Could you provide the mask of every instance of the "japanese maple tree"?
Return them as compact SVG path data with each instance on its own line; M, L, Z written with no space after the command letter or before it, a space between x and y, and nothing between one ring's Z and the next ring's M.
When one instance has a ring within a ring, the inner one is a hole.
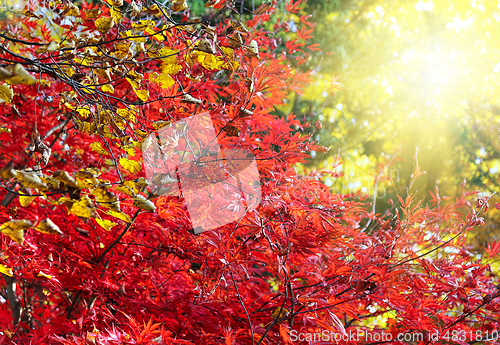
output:
M23 10L22 15L2 23L0 38L0 213L0 297L0 342L7 344L265 344L292 343L294 333L311 334L325 331L344 337L354 329L395 335L407 332L441 335L437 343L481 341L499 325L498 277L489 264L500 251L500 243L490 245L487 258L479 258L467 250L466 232L483 222L478 214L487 210L487 198L470 205L476 194L466 192L452 199L433 194L433 205L424 206L405 194L383 214L374 214L360 195L334 195L320 179L333 171L299 172L295 165L306 160L310 151L327 151L301 132L307 125L292 115L276 116L291 92L300 93L312 79L310 73L297 69L317 46L307 46L315 24L300 11L300 1L267 2L251 12L237 2L219 0L207 1L208 15L199 19L191 15L186 0L173 0L169 3L110 0L106 3L74 3L59 0ZM196 235L183 197L159 194L145 175L142 151L156 131L200 113L209 113L220 147L229 150L241 149L252 153L258 165L262 198L259 206L246 212L238 221ZM286 19L290 13L301 18L297 33L291 32ZM354 343L339 337L337 343ZM422 343L437 342L427 337Z

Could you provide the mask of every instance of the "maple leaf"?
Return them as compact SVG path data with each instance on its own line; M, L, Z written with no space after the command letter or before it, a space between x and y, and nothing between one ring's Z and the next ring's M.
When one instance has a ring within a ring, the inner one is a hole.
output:
M132 160L129 160L125 158L120 158L119 163L120 161L120 165L129 172L133 174L138 172L141 171L142 168L140 163L136 161Z
M14 94L12 89L9 85L1 84L0 85L0 99L1 99L7 103L11 103L12 99Z
M156 210L156 206L151 201L146 199L144 196L140 195L136 195L134 198L133 202L133 206L148 211L153 212Z
M29 221L24 219L22 220L11 220L7 222L0 225L0 232L9 237L13 240L17 242L18 244L22 245L24 241L24 231L32 227L34 225Z
M9 84L19 84L32 85L36 83L36 78L28 72L26 70L24 66L20 64L16 63L17 64L12 64L8 65L4 68L0 66L0 81L5 81Z
M105 229L109 231L111 229L118 224L113 222L112 222L108 220L105 220L97 218L95 219L98 224Z
M187 1L185 0L172 0L172 6L171 8L173 12L177 12L182 11L188 9Z
M0 273L4 274L11 277L13 276L13 273L12 268L6 266L2 264L0 264Z
M110 31L111 29L115 24L115 19L111 17L100 17L102 18L98 18L95 23L96 29L100 32L104 34Z
M48 218L43 220L34 228L39 232L50 234L54 234L61 235L63 234L59 227L55 224Z

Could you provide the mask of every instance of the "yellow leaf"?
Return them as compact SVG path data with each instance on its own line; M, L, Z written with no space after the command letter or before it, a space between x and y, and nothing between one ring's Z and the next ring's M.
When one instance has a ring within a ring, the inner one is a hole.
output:
M129 156L135 156L136 150L135 152L135 147L134 147L129 146L125 147L125 150Z
M176 63L177 64L162 64L161 66L161 70L162 74L166 74L173 75L177 74L182 68L182 66Z
M148 27L153 27L155 24L153 20L139 20L139 21L131 23L132 28L145 30Z
M133 174L138 172L141 171L142 167L140 163L136 161L127 159L122 157L119 161L120 165L122 165L124 169L125 169L131 173Z
M132 70L133 71L129 71L126 76L126 79L134 89L138 89L140 86L140 82L142 81L143 75Z
M137 135L142 138L146 138L148 135L148 133L144 131L139 129L135 129L134 131L136 135Z
M57 180L49 176L43 176L41 178L44 183L48 185L49 189L59 189L60 187L60 181Z
M177 12L182 11L188 9L187 1L185 0L172 0L172 6L171 8L173 12Z
M39 82L40 85L46 87L50 87L52 84L53 83L49 81L44 79L40 79Z
M2 264L0 264L0 273L4 274L8 276L13 276L13 273L12 268L6 266Z
M94 19L98 17L101 12L100 9L96 8L95 9L87 10L85 10L85 14L88 19Z
M73 204L70 210L70 212L80 217L87 218L93 217L94 211L94 206L91 201L86 194L85 196L81 197L81 199Z
M87 207L82 206L80 203L76 202L77 203L74 203L70 210L70 212L80 217L86 218L90 218L92 215L92 210Z
M48 186L44 183L42 181L38 176L33 173L29 172L20 171L16 171L18 180L26 187L31 188L43 190L47 190Z
M179 50L175 49L172 49L168 47L162 47L158 52L160 60L161 59L163 63L168 64L177 64L178 60L178 56Z
M135 34L130 30L129 30L124 33L122 31L122 36L129 38L130 41L141 42L145 43L147 40L147 38L145 37L136 37L142 35ZM132 27L135 24L137 23L132 23Z
M112 85L108 84L101 86L102 91L112 93L114 93L114 87Z
M116 23L120 23L122 21L123 17L123 16L120 9L116 7L111 7L110 10L111 15Z
M100 77L104 79L106 79L110 81L112 80L111 73L111 68L96 68L95 70L94 68L94 73Z
M215 54L215 50L211 42L211 41L206 38L202 38L202 39L198 41L198 45L196 47L197 50L211 54Z
M132 197L136 196L137 190L135 187L135 184L131 181L126 181L125 184L127 184L127 182L131 182L131 186L123 185L119 185L115 187L116 190L124 193Z
M78 178L77 181L78 189L92 188L96 186L99 182L97 178L93 177L95 178Z
M184 54L184 59L189 66L192 67L194 63L193 56L190 55L192 54L186 54L185 56Z
M36 196L20 196L19 199L21 206L25 207L29 206L34 199L36 199Z
M154 35L153 37L159 41L164 41L165 38L163 34L157 32L162 31L151 27L149 27L145 29L145 32L150 35Z
M225 62L222 66L222 68L227 69L233 70L234 71L238 69L240 65L239 62L234 60L234 49L227 47L222 46L220 47L225 57L230 61Z
M15 229L17 230L8 230L2 231L3 234L9 237L16 242L21 245L23 244L24 240L24 234L23 230Z
M99 132L103 137L108 138L114 138L115 136L111 131L109 127L104 125L102 125L99 130Z
M52 234L62 235L63 234L59 227L55 224L49 219L48 218L46 219L41 221L35 229L39 232L43 233Z
M168 74L167 73L163 73L161 74L160 74L157 80L162 88L165 89L167 89L171 87L175 84L175 80Z
M0 70L0 81L7 81L8 84L20 84L31 85L35 84L37 80L34 76L27 72L23 65L19 64L11 64Z
M108 210L106 213L116 218L123 220L127 222L131 222L131 218L126 214L112 211L113 210Z
M30 221L24 219L20 220L11 220L5 223L0 226L0 232L4 234L21 245L24 241L24 231L32 227L34 225Z
M12 72L9 67L8 65L6 68L0 67L0 81L4 81L12 77Z
M136 123L136 119L135 112L137 112L133 109L129 110L127 109L117 109L117 114L123 118L128 120L134 123Z
M222 68L234 71L238 70L239 66L240 68L240 63L237 61L233 60L233 61L226 62L222 67Z
M103 148L101 143L99 142L94 142L90 144L90 147L92 151L97 152L101 154L107 154L107 151Z
M149 74L148 78L150 82L154 83L158 83L157 79L159 76L160 75L156 72L153 72Z
M1 85L0 86L0 99L4 100L7 103L11 103L13 96L13 92L12 88L9 85L3 84Z
M96 202L100 204L102 207L110 209L119 212L121 211L120 206L120 204L118 198L112 192L108 191L106 187L101 186L95 189L94 189L92 193L96 196Z
M152 212L154 212L156 209L156 205L155 207L154 203L149 200L147 200L144 196L140 195L138 195L134 198L133 202L133 206L137 207L137 208Z
M148 100L149 96L149 91L147 90L140 90L134 89L134 91L138 97L140 99L144 102L146 102Z
M162 33L156 35L153 37L159 41L164 41L166 37L163 33L166 29L170 28L170 25L166 24L163 24L159 29Z
M48 52L52 52L60 49L60 45L54 41L53 41L46 45L42 46L35 51L35 53L40 54Z
M60 206L61 204L65 205L68 209L71 209L72 206L75 202L76 201L69 198L63 197L62 197L58 199L57 202ZM49 200L50 202L50 199Z
M123 130L125 130L126 126L126 123L121 119L120 119L116 121L115 124L117 127Z
M97 218L95 219L98 224L106 230L108 230L108 231L112 228L118 224L113 222L112 222L109 220L105 220Z
M70 2L65 7L62 14L64 15L77 17L80 14L79 11L78 7L74 4Z
M234 58L234 49L233 49L229 47L222 46L219 48L221 48L223 53L227 58L232 59Z
M82 87L83 85L82 91L88 94L94 94L96 91L96 86L94 84L90 84L88 83L82 82Z
M92 60L88 57L84 57L86 58L74 58L73 60L76 64L80 64L86 66L90 66L92 64Z
M100 171L98 169L92 168L86 168L76 172L75 177L75 178L80 179L93 179L99 176L100 175Z
M111 6L120 7L123 5L123 0L107 0L107 1Z
M55 172L54 172L52 177L56 180L60 182L62 182L67 186L74 188L78 188L76 181L67 171L63 171L59 170Z
M158 74L157 72L154 72L149 75L148 79L152 82L159 84L163 89L167 89L171 87L175 84L175 80L167 73Z
M79 107L75 109L79 114L82 119L86 119L91 113L90 109L87 107Z
M47 47L46 45L46 51L48 52L52 52L60 49L60 47L59 43L58 43L54 41L52 41L52 43L51 41Z
M158 5L154 4L147 9L142 8L144 9L142 10L148 14L151 14L158 17L162 15L162 12L158 6Z
M224 64L224 62L222 58L218 56L211 54L203 52L199 52L198 54L198 58L197 60L201 63L203 67L209 70L220 70Z
M114 18L108 17L104 17L100 18L95 21L95 25L98 31L104 34L108 32L115 24Z
M152 123L152 126L156 129L160 129L166 126L171 124L171 121L156 121Z
M44 277L48 279L52 279L52 276L44 273L41 271L36 275L39 277Z
M141 177L137 179L136 178L135 183L134 181L136 187L139 188L147 187L149 184L147 180L143 177ZM130 182L126 180L125 185L127 185L127 182Z

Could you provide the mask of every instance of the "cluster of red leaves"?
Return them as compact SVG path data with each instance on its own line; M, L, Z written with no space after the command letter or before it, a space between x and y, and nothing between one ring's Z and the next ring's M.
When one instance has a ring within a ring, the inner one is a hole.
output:
M285 52L277 54L275 39L259 25L271 18L275 4L246 23L250 31L231 56L222 47L229 47L228 31L245 31L229 21L221 22L206 35L178 23L159 33L158 26L141 32L155 49L169 48L175 61L142 51L119 54L125 42L119 34L130 29L133 21L127 18L101 35L96 33L96 21L84 18L95 8L84 2L78 27L63 17L75 8L59 3L60 14L53 21L76 46L65 49L34 53L54 35L33 16L9 27L2 41L0 60L5 66L18 62L39 79L37 85L15 85L11 104L0 104L0 168L10 163L18 172L30 167L48 177L61 169L72 175L91 167L99 172L95 183L138 188L137 194L149 195L137 183L144 173L120 166L120 158L140 162L140 144L158 121L174 121L208 110L222 146L249 149L258 161L263 197L261 205L238 222L194 236L182 198L156 198L157 212L140 212L123 189L113 191L121 202L122 219L109 215L90 191L94 187L38 191L7 175L0 177L0 225L12 219L27 219L34 223L49 217L61 230L62 235L25 230L23 246L0 234L2 275L0 286L0 339L1 343L122 344L267 344L292 343L291 330L300 333L331 332L342 335L362 329L395 334L410 332L449 334L453 331L487 334L498 327L500 289L493 269L467 250L466 233L481 221L468 201L472 195L462 194L453 202L434 195L434 206L425 208L408 197L382 215L369 214L366 205L334 194L314 175L300 176L292 166L306 158L309 150L323 150L298 131L303 125L291 114L284 118L273 115L274 108L282 105L291 91L299 92L310 79L293 68ZM302 48L314 25L302 17L303 28L284 45L299 63L307 57ZM217 46L209 60L191 58L193 42L208 38ZM91 218L70 212L68 202L79 202L84 196L97 205ZM162 68L161 63L179 69L170 76L174 84L165 88L148 77ZM52 153L46 163L39 152L28 151L37 130ZM36 199L24 208L17 194L30 192ZM109 79L93 69L117 67ZM260 46L260 60L248 48L253 40ZM165 16L151 6L142 10L149 16ZM298 13L299 0L287 3L287 11ZM109 230L101 226L96 219L116 223ZM118 109L135 111L124 120ZM149 99L139 97L135 90L149 91ZM112 65L102 65L103 57L113 56ZM90 149L98 141L106 153ZM113 85L113 92L100 90L105 83ZM495 243L488 249L492 256L499 251ZM109 15L109 6L100 6L103 15ZM82 51L92 57L87 63L82 57Z

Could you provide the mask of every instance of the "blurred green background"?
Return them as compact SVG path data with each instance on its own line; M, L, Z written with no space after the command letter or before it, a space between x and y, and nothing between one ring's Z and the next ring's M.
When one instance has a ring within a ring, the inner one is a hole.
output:
M318 24L313 39L314 43L319 43L323 51L310 59L309 67L314 69L315 82L302 97L297 96L291 108L298 115L313 123L319 119L324 126L313 135L322 145L332 147L328 154L316 153L307 168L328 169L340 158L343 163L336 170L345 173L342 178L325 178L325 183L344 194L357 191L374 195L374 183L378 180L377 212L382 213L389 207L387 199L410 192L426 203L430 201L430 192L438 187L440 195L454 196L461 191L463 179L467 179L466 190L481 190L480 196L490 195L499 189L497 181L500 173L500 105L498 96L500 76L500 6L498 1L329 1L309 0L305 9ZM477 250L497 237L499 211L488 211L487 226L474 234ZM409 189L411 177L415 170L417 149L419 169L424 172ZM336 92L332 87L333 76L344 86ZM498 203L498 198L493 197L490 204Z

